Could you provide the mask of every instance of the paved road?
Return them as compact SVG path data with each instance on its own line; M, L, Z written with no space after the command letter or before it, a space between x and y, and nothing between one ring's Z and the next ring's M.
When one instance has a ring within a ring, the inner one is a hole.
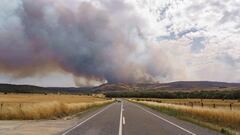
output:
M170 116L164 115L153 110L124 100L120 103L114 103L108 106L90 114L79 121L79 124L61 133L61 135L217 135L220 134L208 129L197 126L188 122L182 121Z

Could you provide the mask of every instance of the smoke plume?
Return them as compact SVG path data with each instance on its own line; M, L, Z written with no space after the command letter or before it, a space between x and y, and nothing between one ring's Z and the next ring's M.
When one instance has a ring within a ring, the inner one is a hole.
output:
M169 62L169 56L158 47L148 40L144 32L148 25L135 10L134 7L122 0L101 0L91 1L69 0L10 0L2 0L0 6L0 73L8 74L16 78L22 78L32 76L39 74L43 75L52 72L60 72L73 74L76 85L81 85L83 82L90 85L93 82L126 82L130 83L139 82L146 82L159 81L163 78L171 78L174 69Z

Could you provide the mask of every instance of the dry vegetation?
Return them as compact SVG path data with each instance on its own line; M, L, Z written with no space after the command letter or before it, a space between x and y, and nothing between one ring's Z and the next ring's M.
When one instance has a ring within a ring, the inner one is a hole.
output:
M1 93L0 98L0 119L4 120L15 119L54 119L62 117L73 114L79 112L81 112L89 108L103 105L112 102L103 98L99 98L90 96L66 95L53 95L27 94L14 94L2 95Z
M240 110L240 100L230 100L224 99L226 100L218 99L166 99L148 98L138 98L135 100L142 101L151 101L161 103L165 103L178 105L182 105L194 107L211 108L219 109L234 110Z
M240 134L240 110L233 110L221 108L209 108L195 107L165 103L160 103L148 101L134 101L140 103L157 110L164 113L183 119L191 121L220 131L223 133L230 134Z

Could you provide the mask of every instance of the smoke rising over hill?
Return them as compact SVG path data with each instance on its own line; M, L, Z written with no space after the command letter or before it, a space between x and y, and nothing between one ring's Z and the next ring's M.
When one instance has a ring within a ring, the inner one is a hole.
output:
M0 73L8 74L16 78L22 78L32 76L39 74L43 75L52 72L59 72L73 74L76 85L82 85L82 82L92 84L88 81L97 82L146 82L159 81L159 78L172 78L175 70L169 60L167 53L163 52L159 47L150 42L145 34L144 29L149 26L140 16L131 5L121 0L114 1L110 0L99 0L92 2L88 1L70 0L40 0L36 1L30 0L12 0L14 1L2 0L0 7Z

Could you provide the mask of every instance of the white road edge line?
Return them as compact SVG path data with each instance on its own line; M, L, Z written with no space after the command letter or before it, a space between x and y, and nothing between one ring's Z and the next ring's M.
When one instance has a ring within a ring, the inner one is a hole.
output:
M123 101L121 101L121 108L120 113L120 117L119 130L119 135L122 135L122 124L123 118L122 114L123 110Z
M83 124L94 117L106 110L112 106L114 104L112 104L106 107L100 111L99 111L90 117L78 124L69 129L65 132L61 135L66 135L67 134L74 129Z
M123 115L123 125L125 125L125 117Z
M172 122L157 115L143 108L138 105L134 104L135 105L141 109L155 116L160 119L161 119L166 122L167 122L172 125L179 128L180 129L192 135L196 135L196 134L178 125Z

